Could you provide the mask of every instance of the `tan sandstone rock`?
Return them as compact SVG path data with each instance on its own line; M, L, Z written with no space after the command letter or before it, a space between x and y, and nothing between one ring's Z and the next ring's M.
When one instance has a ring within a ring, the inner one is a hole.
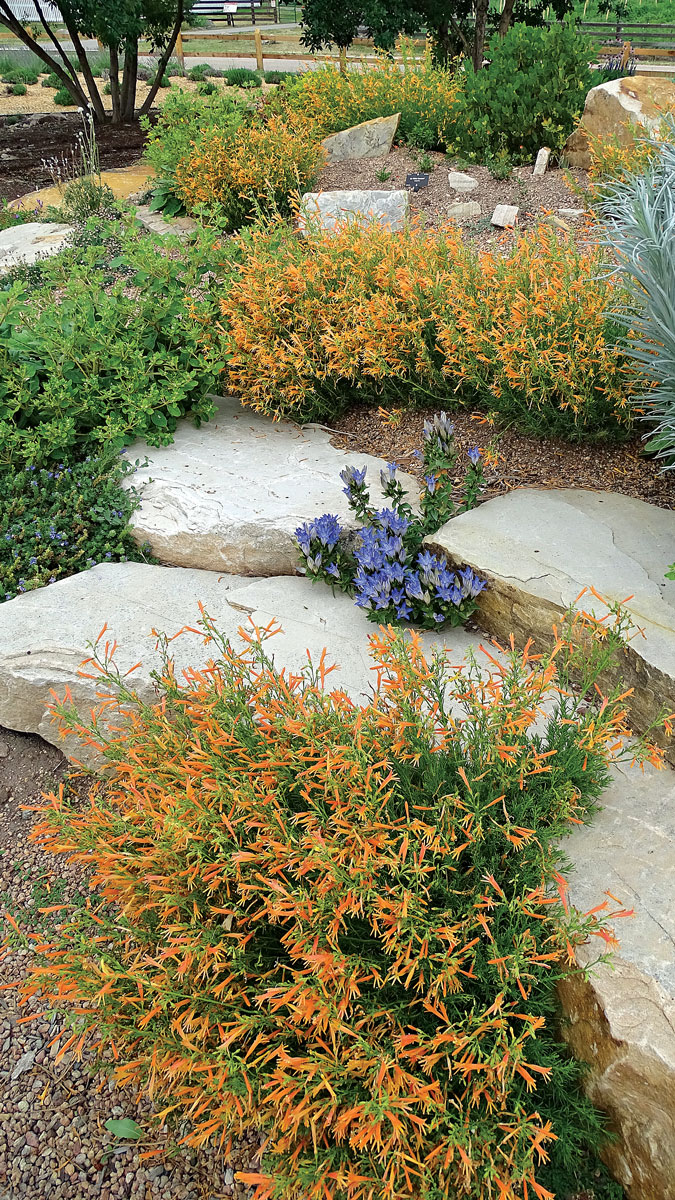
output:
M588 169L591 165L590 142L593 138L615 138L620 145L631 146L633 139L633 132L636 125L642 126L647 134L656 134L664 114L675 109L675 80L653 76L635 76L610 81L591 89L587 95L580 125L569 138L564 148L564 156L571 167Z

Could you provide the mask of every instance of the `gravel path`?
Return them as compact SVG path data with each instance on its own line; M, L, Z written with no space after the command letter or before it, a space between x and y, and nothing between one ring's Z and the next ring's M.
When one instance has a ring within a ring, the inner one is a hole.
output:
M19 1018L44 1007L38 997L30 1007L18 1011L14 991L0 991L0 1200L122 1200L245 1200L250 1190L233 1180L235 1171L252 1168L258 1144L254 1137L237 1145L226 1160L216 1149L172 1150L167 1130L151 1124L151 1104L127 1088L118 1088L107 1074L98 1070L94 1055L85 1053L79 1062L69 1052L56 1064L59 1042L54 1040L64 1027L59 1014L48 1014L41 1021L20 1025ZM81 870L45 853L26 839L35 814L21 811L21 806L38 802L42 789L51 789L68 769L60 752L36 737L0 729L0 912L11 912L24 931L47 934L57 915L40 915L39 908L86 894L87 888ZM0 965L0 985L26 976L32 964L32 949L22 947L13 936ZM104 1128L107 1120L133 1118L145 1131L138 1143L121 1140ZM165 1153L141 1162L141 1153L163 1146Z

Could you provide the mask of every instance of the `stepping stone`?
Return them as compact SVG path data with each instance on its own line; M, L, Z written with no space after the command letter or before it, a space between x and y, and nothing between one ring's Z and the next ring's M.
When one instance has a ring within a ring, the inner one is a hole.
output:
M459 193L470 193L478 187L478 182L475 178L465 173L451 170L448 174L448 182L451 189Z
M532 175L536 177L545 175L547 170L551 152L550 148L544 147L538 151Z
M620 1140L608 1145L602 1156L632 1198L671 1198L675 1169L675 900L675 775L672 770L614 768L612 782L602 798L603 807L589 827L577 827L563 845L574 869L568 874L570 902L584 912L596 906L608 891L621 902L610 899L609 911L634 908L634 918L617 919L613 926L620 944L609 965L594 966L588 980L578 975L558 985L566 1019L561 1028L576 1057L590 1065L585 1087L594 1104L608 1112ZM582 966L594 963L605 946L596 937L576 952Z
M293 575L301 565L293 533L299 525L330 511L350 530L357 526L343 493L340 473L347 465L366 466L373 499L379 507L385 504L378 481L385 460L337 449L330 444L330 433L315 424L301 428L287 421L276 422L245 409L234 398L219 399L217 415L198 429L186 422L180 423L171 446L151 448L140 441L127 450L130 461L149 459L147 467L140 467L127 481L127 486L142 487L142 503L131 522L138 543L149 542L154 556L164 564L246 575ZM415 499L419 487L410 476L400 473L401 483Z
M390 152L400 119L400 112L390 116L377 118L363 122L327 137L321 143L326 152L328 165L344 161L383 157Z
M402 230L405 226L409 215L409 194L406 189L389 191L379 190L328 191L319 193L307 193L303 195L298 215L298 230L306 235L313 230L324 230L331 231L346 224L355 224L367 226L375 222L392 231Z
M24 224L13 226L0 232L0 275L4 274L12 268L21 264L27 265L34 263L37 259L55 254L62 249L67 238L73 231L73 227L64 223L29 222Z
M150 232L162 237L173 235L185 240L199 227L191 217L177 217L167 221L159 212L153 212L148 205L140 205L136 208L135 216L142 226Z
M586 215L586 210L579 208L560 208L556 211L559 217L566 221L581 221Z
M453 519L425 541L434 549L443 551L453 563L468 563L489 582L479 601L480 623L501 640L513 633L523 642L529 637L549 639L552 625L585 587L593 587L610 601L623 601L645 636L634 639L622 660L621 673L627 687L635 688L630 711L637 730L647 728L662 707L675 711L675 583L664 579L664 572L675 559L675 513L623 495L576 489L547 490L519 489ZM608 610L590 594L583 599L583 606L600 617Z
M494 210L491 220L492 225L503 228L512 228L517 224L519 212L519 207L511 205L497 205Z
M473 219L481 215L481 205L475 201L457 201L450 204L447 209L447 214L448 218L456 220L462 220Z
M261 628L276 618L286 632L271 639L268 648L279 665L297 670L306 663L307 648L317 660L325 646L329 659L341 668L330 674L328 688L346 690L356 701L368 693L375 678L367 640L377 629L349 597L304 578L284 577L257 581L210 572L135 563L101 564L78 575L26 593L0 605L0 725L20 732L36 733L71 756L95 765L98 756L72 738L64 744L48 711L53 689L60 698L69 686L74 703L84 720L99 702L97 680L81 678L78 673L103 625L108 623L107 638L118 643L115 659L122 673L140 661L142 665L132 676L133 685L143 700L151 700L155 690L151 672L159 666L152 629L171 636L185 626L197 626L200 601L225 636L236 640L239 627L251 628L249 617ZM213 647L203 647L200 634L186 633L171 644L178 679L186 666L201 667L214 655ZM422 644L429 650L447 645L453 648L453 661L460 662L470 645L477 649L481 638L460 629L422 634Z

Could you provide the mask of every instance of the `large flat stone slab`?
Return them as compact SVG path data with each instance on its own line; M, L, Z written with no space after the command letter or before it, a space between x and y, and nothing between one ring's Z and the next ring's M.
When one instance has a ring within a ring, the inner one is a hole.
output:
M592 587L609 601L624 601L635 622L645 633L632 641L621 662L621 681L635 690L630 702L632 719L637 730L647 729L663 706L675 712L675 583L663 579L667 566L675 560L675 514L627 496L577 489L550 490L522 489L490 501L454 519L426 541L456 563L468 563L489 581L479 600L479 620L484 627L499 638L550 639L552 625L585 587ZM601 617L607 608L588 593L579 604Z
M326 153L328 164L352 160L382 157L389 153L399 124L400 112L390 116L380 117L360 123L323 139L322 145Z
M577 1056L590 1065L585 1087L594 1103L607 1112L621 1140L607 1146L603 1156L631 1200L672 1200L675 1196L675 870L675 774L670 770L615 768L614 777L591 827L577 828L564 845L574 868L569 875L571 902L584 912L596 906L607 890L636 915L615 921L615 931L620 944L610 965L595 966L588 982L582 976L572 977L559 987L566 1018L562 1031ZM604 945L595 938L578 952L580 963L594 963ZM612 910L621 906L610 900Z
M72 226L60 223L38 222L28 222L10 227L0 233L0 276L19 264L32 264L39 258L54 254L62 249L68 236L73 230Z
M154 689L151 673L159 664L152 629L171 635L198 622L200 601L225 636L235 640L239 627L267 626L275 619L285 631L268 642L268 648L278 665L296 670L306 663L308 649L317 662L324 647L339 669L329 674L329 691L338 688L357 700L368 694L374 680L373 664L368 652L368 637L377 630L350 598L304 578L249 579L196 570L130 563L99 565L86 572L24 594L0 606L0 725L17 731L37 733L52 744L61 745L58 728L48 712L53 690L61 698L69 686L74 703L84 718L98 702L96 681L79 677L80 666L105 623L108 627L106 638L119 643L115 659L122 673L140 661L142 665L133 675L133 685L143 699L151 699ZM201 667L214 652L203 646L200 636L190 632L171 643L178 676L188 666ZM480 638L461 629L423 634L426 648L449 646L460 663L469 646L478 647ZM83 758L81 745L70 739L63 750L73 756Z
M393 232L405 227L409 214L409 193L404 189L387 191L381 190L340 190L303 194L298 215L298 229L306 235L314 230L332 231L347 224L357 224L362 227L376 222Z
M348 465L367 466L373 499L384 504L378 478L385 460L340 450L330 445L330 434L318 426L299 427L287 421L275 422L244 409L234 399L221 399L216 417L197 430L186 422L178 427L173 445L153 449L138 441L127 452L131 461L148 457L148 466L136 471L127 484L143 487L142 503L131 521L138 544L148 541L156 558L165 564L247 575L284 575L297 573L300 563L293 532L300 524L329 512L337 515L349 530L356 527L343 493L340 472ZM414 500L418 489L412 478L400 475Z

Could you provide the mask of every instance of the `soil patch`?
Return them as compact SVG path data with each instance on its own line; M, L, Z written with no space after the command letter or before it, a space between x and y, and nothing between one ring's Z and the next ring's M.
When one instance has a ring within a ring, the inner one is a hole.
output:
M429 154L433 167L429 174L429 185L416 192L410 192L410 211L423 227L438 227L448 222L448 206L454 202L474 201L481 205L481 214L459 222L466 237L480 244L492 242L499 236L509 245L515 234L505 234L490 223L495 207L500 204L514 205L519 208L518 227L522 229L538 223L548 214L555 214L558 208L583 208L583 203L574 194L570 186L571 179L583 190L587 185L586 172L552 169L539 178L532 175L532 166L515 168L508 180L495 180L485 166L460 164L440 153ZM405 188L406 174L420 172L420 156L404 146L397 146L385 157L332 164L324 169L317 185L317 190L359 189L395 190ZM478 185L471 193L458 194L448 184L449 170L461 170L475 179ZM388 172L388 179L378 179L378 173Z
M43 160L55 157L68 156L77 151L77 135L81 128L81 116L75 111L49 116L26 118L18 124L0 124L0 199L11 200L52 184L52 177ZM138 123L120 128L104 125L97 128L97 141L102 169L130 166L140 158L145 141L145 134Z
M462 453L475 446L486 448L495 441L497 454L496 465L487 472L488 486L483 498L488 499L520 487L557 488L581 488L625 494L667 509L675 507L675 482L670 473L662 473L654 460L645 457L639 435L621 444L573 443L524 435L509 428L501 430L488 422L484 414L452 413L458 447ZM358 466L358 454L368 453L396 463L420 479L424 471L414 452L422 449L423 419L432 417L437 408L404 412L396 415L397 425L373 408L352 408L339 419L339 431L331 439L333 444L350 452Z

